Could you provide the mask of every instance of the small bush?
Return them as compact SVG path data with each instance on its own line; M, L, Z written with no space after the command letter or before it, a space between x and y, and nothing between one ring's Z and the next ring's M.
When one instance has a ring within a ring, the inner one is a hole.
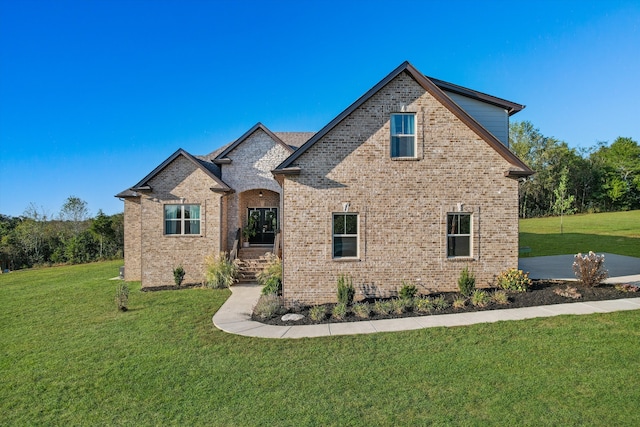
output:
M355 315L360 318L367 318L369 317L371 312L371 308L369 304L366 302L362 302L360 303L356 303L352 306L352 310Z
M468 299L461 295L458 295L454 297L453 304L452 304L455 309L460 309L465 307Z
M317 305L312 307L311 307L309 311L309 316L313 321L318 322L323 320L326 318L327 310L326 306L322 305Z
M574 299L578 299L582 297L582 296L577 290L577 288L568 286L565 288L567 289L555 288L553 292L558 295L569 298Z
M388 315L393 309L393 307L391 301L380 300L376 300L373 305L372 309L374 313L384 316L384 315Z
M458 285L460 293L464 296L467 297L471 296L475 289L475 278L473 273L469 272L468 267L465 267L462 271L458 280Z
M185 272L182 266L181 265L173 269L174 282L176 286L180 286L184 280Z
M349 276L342 275L338 278L337 287L337 292L338 302L343 303L347 305L352 305L355 294L355 290L352 282L352 278Z
M346 318L348 313L348 309L346 304L344 303L337 303L334 307L332 313L332 317L339 320L342 320Z
M228 259L227 252L221 252L216 256L212 254L205 257L205 283L207 287L214 288L228 288L234 284L238 273L238 267L236 263Z
M471 296L471 304L476 307L486 307L491 301L491 296L486 292L482 290L476 289Z
M273 254L271 254L267 264L263 270L259 272L256 278L260 286L263 286L262 293L263 295L274 294L280 294L282 287L282 263L279 257Z
M258 317L264 319L268 319L276 315L284 312L284 310L281 298L275 294L268 295L262 295L259 299L256 305L253 309L253 313Z
M424 298L419 298L414 301L414 309L419 312L428 313L430 313L435 308L432 299L428 297L422 297Z
M409 310L412 305L411 303L412 301L411 299L403 298L399 299L394 299L389 302L391 302L391 306L392 312L399 315L404 313L405 312L409 311Z
M491 299L497 304L501 305L505 305L509 304L509 298L507 292L503 290L499 290L497 291L496 291L492 294Z
M120 284L117 286L115 300L117 308L122 311L128 311L128 305L129 289L126 284Z
M531 285L531 281L528 276L528 273L523 272L522 270L514 269L510 269L503 272L497 277L497 283L500 288L506 290L521 292L526 292Z
M401 288L398 293L399 298L404 299L414 299L417 294L418 290L416 286L412 284L405 284L403 281L403 285Z
M598 255L591 251L587 255L583 255L580 253L574 256L573 270L577 279L585 286L592 287L597 286L608 277L608 272L604 267L604 255Z
M441 295L433 299L433 303L435 310L439 311L447 309L450 305L446 300L444 296Z
M640 290L640 286L631 284L617 284L619 285L615 285L615 289L627 293L633 292L637 292Z

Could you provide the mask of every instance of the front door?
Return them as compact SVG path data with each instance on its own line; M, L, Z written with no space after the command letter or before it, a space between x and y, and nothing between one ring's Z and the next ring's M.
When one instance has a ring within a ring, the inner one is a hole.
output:
M248 208L248 224L252 224L256 234L248 239L251 244L274 244L275 232L278 228L277 219L277 208Z

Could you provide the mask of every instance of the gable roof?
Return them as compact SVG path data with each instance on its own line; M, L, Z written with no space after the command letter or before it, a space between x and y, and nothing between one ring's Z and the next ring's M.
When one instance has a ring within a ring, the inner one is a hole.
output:
M212 191L221 192L228 192L233 190L228 185L223 182L219 176L220 174L220 170L218 166L212 163L197 158L184 150L180 148L134 186L116 195L115 197L139 197L138 191L149 191L153 189L149 186L149 181L156 176L178 157L183 156L210 177L220 188L211 188Z
M530 176L534 173L529 167L516 156L503 144L467 113L439 88L437 84L421 73L406 60L382 80L363 95L324 127L290 156L281 163L272 173L277 174L295 174L300 172L299 168L291 167L292 163L328 133L349 115L361 106L391 81L404 72L410 75L413 79L479 136L484 140L508 162L520 170L509 171L505 172L505 176L512 177ZM480 96L491 97L477 92L474 96L480 100ZM515 109L519 104L510 103ZM446 82L439 81L444 87ZM458 87L468 91L472 90ZM455 91L449 87L447 90ZM456 86L446 83L451 87ZM495 100L500 98L490 97Z
M289 153L293 153L294 149L288 145L279 137L271 131L265 126L259 122L251 128L219 154L214 158L213 162L217 164L225 164L231 162L227 157L232 151L247 139L255 132L258 130L262 130L272 139L277 143L284 147Z

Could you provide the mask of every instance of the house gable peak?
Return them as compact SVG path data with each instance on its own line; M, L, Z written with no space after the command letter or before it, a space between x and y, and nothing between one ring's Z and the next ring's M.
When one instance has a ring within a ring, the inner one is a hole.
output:
M267 134L272 140L286 149L289 153L293 153L294 149L288 145L279 137L260 122L259 122L251 128L231 144L213 159L213 162L218 165L227 164L231 163L231 159L227 157L230 153L257 131L261 130Z

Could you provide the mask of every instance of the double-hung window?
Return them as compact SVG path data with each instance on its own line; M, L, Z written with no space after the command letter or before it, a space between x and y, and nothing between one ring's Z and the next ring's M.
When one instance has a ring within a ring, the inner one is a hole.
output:
M196 235L200 234L200 205L190 205L164 205L164 212L165 234L168 235Z
M333 213L333 258L356 258L358 255L358 213Z
M416 148L415 147L415 114L411 113L397 113L391 115L391 158L403 157L407 157L411 158L415 157Z
M458 257L471 257L471 213L449 213L447 216L447 256L451 258Z

